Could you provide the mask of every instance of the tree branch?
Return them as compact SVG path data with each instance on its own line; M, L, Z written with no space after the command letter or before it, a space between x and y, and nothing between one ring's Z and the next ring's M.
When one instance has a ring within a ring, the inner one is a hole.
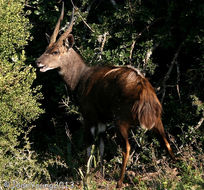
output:
M102 54L104 47L107 37L107 35L110 33L106 32L103 34L103 39L102 44L100 49Z
M159 18L157 19L154 21L153 21L148 25L138 34L137 35L134 39L133 37L133 42L132 43L129 57L130 61L130 65L131 63L131 61L133 52L136 42L142 35L145 31L150 30L148 29L158 21L162 19L163 18Z
M86 26L94 33L95 32L88 24L82 16L78 10L77 12L78 14Z
M178 62L176 62L177 72L177 84L176 85L177 91L179 98L179 99L181 103L180 89L179 85L180 79L180 71Z
M195 125L195 130L197 130L202 124L204 120L204 113L196 126Z
M143 36L141 35L148 30L149 30L150 27L154 25L154 24L160 20L161 20L164 18L162 17L159 18L151 22L149 25L145 26L145 28L138 34L137 35L135 38L135 42L136 41L141 37L139 36Z
M163 88L162 91L163 91L162 96L161 102L162 104L166 93L166 87L167 87L166 83L169 78L173 68L176 63L177 65L177 59L180 51L183 44L184 43L181 43L176 52L174 55L173 60L172 59L171 64L168 71L167 72L162 83Z
M80 13L79 8L75 6L72 0L71 1L72 5L75 11L77 12L81 19L88 28L94 33L95 32L88 24L85 20Z
M130 60L130 64L132 59L133 50L135 46L136 40L133 40L133 42L131 46L130 54L129 58Z

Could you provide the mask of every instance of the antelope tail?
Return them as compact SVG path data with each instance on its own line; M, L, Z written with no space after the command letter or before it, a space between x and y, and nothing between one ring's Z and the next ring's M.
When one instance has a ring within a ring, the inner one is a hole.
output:
M150 129L157 125L158 119L160 119L162 110L162 107L153 89L153 88L149 87L143 87L139 95L139 97L137 101L136 100L132 108L132 110L133 118L136 119L136 117L139 121L141 126L142 127L146 129Z

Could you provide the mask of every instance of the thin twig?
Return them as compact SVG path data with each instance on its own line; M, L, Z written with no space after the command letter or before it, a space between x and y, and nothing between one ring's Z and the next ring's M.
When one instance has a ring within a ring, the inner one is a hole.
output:
M102 54L104 47L107 37L107 35L110 33L106 32L103 34L103 39L102 44L100 50Z
M136 40L133 40L133 42L131 46L130 54L129 59L130 59L130 63L131 63L133 51L135 46Z
M202 124L204 120L204 113L203 115L196 126L195 125L195 130L197 130Z
M166 87L167 87L166 83L169 78L173 68L177 61L177 58L178 56L183 43L181 43L181 44L178 48L175 54L174 53L173 61L172 59L171 64L168 71L167 72L165 76L162 84L163 88L162 90L163 90L161 102L162 104L166 93Z
M177 70L177 85L176 83L177 92L179 97L180 103L181 101L180 90L179 86L180 78L180 71L178 62L176 62Z
M93 33L95 32L88 24L84 19L80 13L79 11L77 12L84 23Z
M143 64L144 62L143 66L144 68L146 64L147 66L148 61L149 61L153 51L153 47L151 47L151 48L147 50L145 57L143 60Z
M99 56L99 60L103 59L102 58L102 55L104 47L107 37L107 35L109 35L108 31L107 33L106 31L103 35L99 35L98 37L98 41L101 45L102 46L98 49L100 49L100 53L98 54Z
M72 136L67 123L66 121L65 125L65 129L68 139L69 137L70 142L72 142Z
M71 1L72 5L75 10L78 14L86 26L94 33L95 32L88 24L85 20L80 13L79 9L75 6L72 0Z
M106 31L103 35L103 39L101 47L101 54L103 51L103 49L106 42L106 38L109 33L107 32Z
M135 37L135 41L136 41L141 37L139 36L143 36L141 35L148 30L149 30L149 28L155 24L157 22L162 19L164 18L162 17L161 17L157 19L156 20L151 22L149 25L145 26L145 28Z
M75 9L75 6L72 0L71 1L72 5Z
M131 62L133 52L136 42L142 35L145 31L149 30L150 27L154 25L157 21L161 20L163 18L160 18L156 19L156 20L152 22L148 25L138 34L137 35L134 39L133 37L133 41L131 47L129 59L130 59L130 64Z
M141 147L140 143L137 141L137 137L136 139L134 132L133 134L133 130L131 130L131 133L134 140L138 146L139 147Z

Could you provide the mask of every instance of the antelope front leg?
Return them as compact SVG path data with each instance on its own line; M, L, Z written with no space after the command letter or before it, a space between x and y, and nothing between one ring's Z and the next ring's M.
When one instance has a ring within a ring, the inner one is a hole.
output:
M123 187L122 186L123 181L126 168L127 162L129 158L130 149L130 145L128 139L128 134L129 124L127 123L120 122L119 125L120 132L124 139L126 144L126 152L121 153L123 154L123 158L121 170L119 182L118 180L117 184L117 188Z

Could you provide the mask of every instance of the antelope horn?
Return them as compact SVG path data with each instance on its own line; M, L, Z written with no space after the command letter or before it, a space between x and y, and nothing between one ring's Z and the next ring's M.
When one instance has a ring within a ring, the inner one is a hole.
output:
M64 0L62 3L62 7L61 14L56 25L53 33L50 39L50 41L49 46L50 46L56 42L56 38L59 32L60 24L62 22L64 15Z
M61 38L59 38L57 43L60 45L64 42L62 41L65 40L70 33L71 33L74 21L74 8L73 8L71 20L69 26L66 30L60 37Z

